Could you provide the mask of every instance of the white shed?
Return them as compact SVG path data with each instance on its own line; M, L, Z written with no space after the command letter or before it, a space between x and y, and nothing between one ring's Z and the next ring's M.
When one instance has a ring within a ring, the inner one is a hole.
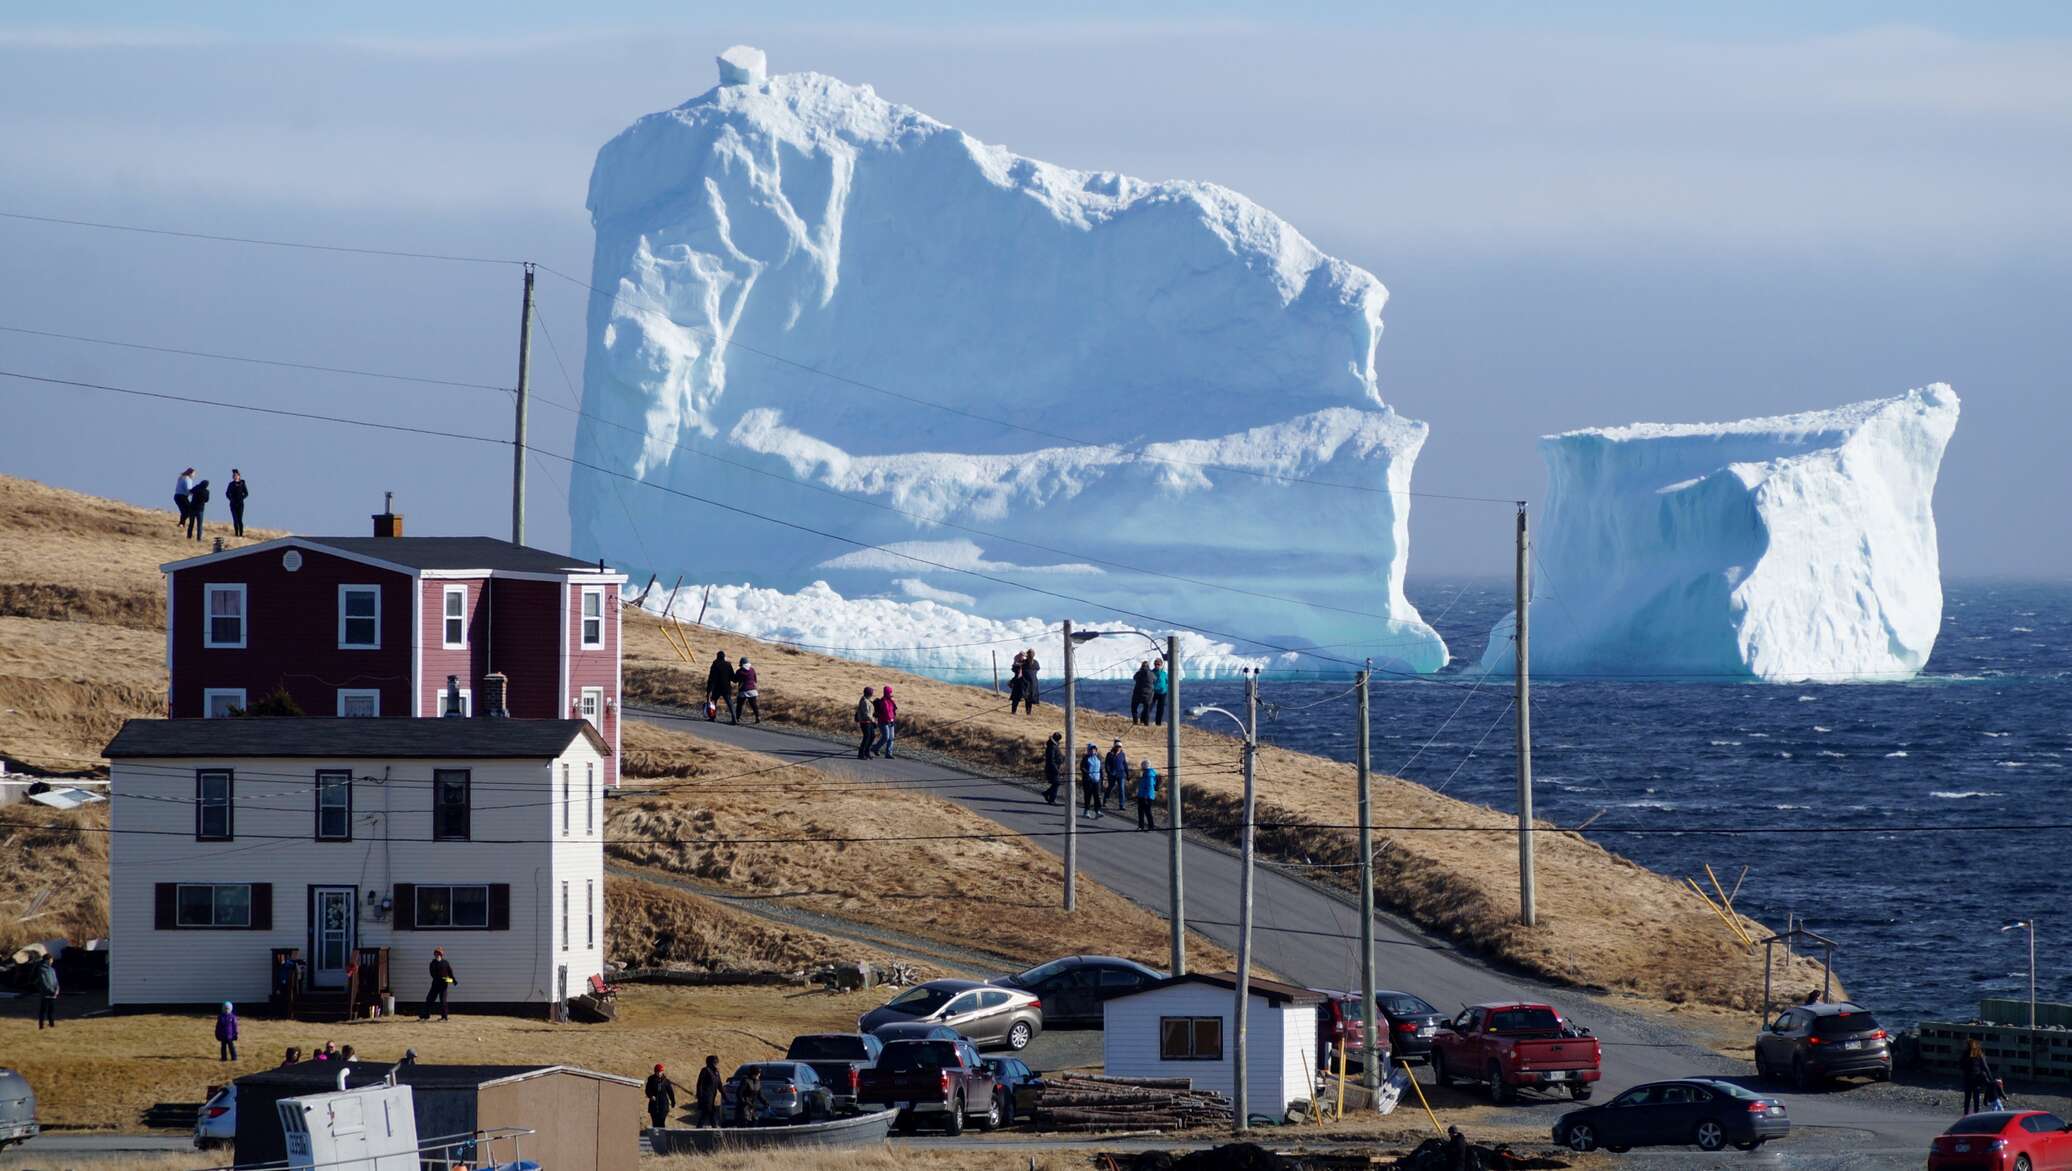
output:
M1194 1088L1229 1094L1233 1090L1235 974L1189 973L1107 1001L1104 1006L1104 1073L1120 1077L1191 1077ZM1311 1080L1317 1047L1317 1010L1325 998L1313 990L1255 977L1249 981L1248 1038L1248 1111L1279 1116L1291 1102L1312 1098Z

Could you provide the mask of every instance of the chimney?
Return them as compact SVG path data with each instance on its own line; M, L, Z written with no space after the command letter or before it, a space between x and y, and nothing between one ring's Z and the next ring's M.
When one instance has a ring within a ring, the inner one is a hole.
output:
M508 686L507 676L500 672L491 672L482 677L480 694L477 710L477 715L492 718L508 718L509 714L506 705Z
M393 491L384 492L384 512L373 516L373 535L377 538L390 538L404 536L404 517L393 512Z
M458 676L449 673L446 692L441 714L443 718L452 718L464 715Z

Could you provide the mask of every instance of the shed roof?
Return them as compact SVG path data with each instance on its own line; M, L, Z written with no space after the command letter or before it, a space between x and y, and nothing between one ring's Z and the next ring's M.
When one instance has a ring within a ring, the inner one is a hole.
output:
M559 1073L633 1085L640 1084L632 1079L564 1065L441 1065L418 1063L407 1065L386 1062L354 1061L347 1083L351 1089L380 1084L393 1069L400 1084L427 1089L454 1089L479 1088L527 1078ZM335 1091L341 1063L335 1060L323 1061L310 1060L255 1073L236 1079L240 1083L291 1091L295 1094Z
M562 755L578 737L585 737L603 756L612 754L609 746L586 719L427 718L304 718L129 719L102 753L109 758L203 757L216 758L253 757L550 759Z
M1326 998L1324 994L1311 989L1254 976L1249 980L1248 989L1250 995L1259 997L1277 1005L1321 1004ZM1148 985L1116 999L1124 1000L1149 994L1178 985L1192 983L1207 984L1235 991L1237 984L1235 973L1207 973L1191 972L1184 975L1168 978Z

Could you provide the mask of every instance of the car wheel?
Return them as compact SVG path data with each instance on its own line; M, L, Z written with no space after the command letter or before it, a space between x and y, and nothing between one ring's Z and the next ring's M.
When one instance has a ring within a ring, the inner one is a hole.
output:
M1773 1080L1770 1068L1759 1048L1754 1056L1755 1075L1758 1080L1767 1082Z
M1792 1082L1796 1089L1803 1091L1810 1090L1813 1085L1813 1080L1803 1058L1795 1058L1792 1065Z
M1486 1073L1489 1085L1489 1098L1494 1105L1508 1105L1514 1096L1513 1088L1505 1082L1500 1066L1493 1062L1487 1068Z
M1015 1118L1015 1102L1013 1094L1010 1090L1005 1096L1001 1111L1001 1125L1013 1125Z
M1573 1101L1584 1101L1589 1100L1592 1094L1592 1088L1587 1084L1570 1084L1569 1091Z
M1002 1111L998 1095L996 1094L986 1114L980 1121L980 1130L989 1132L996 1130L1002 1125Z
M1708 1119L1697 1123L1692 1140L1700 1149L1709 1152L1715 1152L1724 1148L1726 1144L1724 1129L1717 1120Z
M1453 1083L1449 1075L1446 1062L1442 1054L1435 1051L1431 1056L1429 1063L1433 1073L1435 1085L1439 1087L1450 1087Z
M1562 1141L1570 1150L1580 1153L1586 1153L1596 1149L1598 1142L1593 1126L1588 1123L1571 1123L1567 1128L1567 1132Z
M1025 1048L1033 1038L1033 1031L1030 1025L1025 1021L1017 1021L1009 1030L1006 1038L1008 1047L1014 1051L1019 1051Z
M964 1102L961 1096L952 1099L948 1105L942 1132L949 1137L956 1137L962 1133L964 1124Z
M2024 1154L2018 1156L2014 1165L2014 1171L2032 1171L2032 1163L2028 1155Z

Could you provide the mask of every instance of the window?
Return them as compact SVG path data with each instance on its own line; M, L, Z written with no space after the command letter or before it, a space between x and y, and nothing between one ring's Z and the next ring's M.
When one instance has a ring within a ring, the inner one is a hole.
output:
M977 1011L979 1005L978 994L974 992L968 992L956 997L946 1008L943 1015L947 1017L955 1017Z
M351 836L352 776L350 770L318 770L315 775L316 805L315 838L324 841L349 841Z
M561 885L561 949L566 952L569 948L570 881L564 880Z
M579 696L578 709L580 717L590 722L593 728L602 731L601 713L603 702L603 689L598 687L587 687L582 689Z
M246 705L246 693L244 689L205 689L203 693L203 718L217 719L230 717L242 712Z
M458 706L456 710L453 698L448 690L443 689L438 693L439 715L444 716L451 715L468 716L472 714L471 688L459 688Z
M420 885L415 886L414 927L422 928L487 929L490 925L490 888L486 885Z
M1610 1105L1617 1108L1635 1107L1656 1104L1659 1100L1660 1087L1644 1086L1630 1090L1613 1100Z
M595 769L595 762L586 763L586 833L592 836L596 834L597 800Z
M248 644L245 621L246 607L246 586L242 584L221 584L211 583L205 585L206 622L204 628L204 646L211 648L244 648Z
M1135 989L1145 982L1140 974L1130 970L1108 968L1100 970L1098 980L1099 986L1103 989Z
M196 839L201 840L230 840L234 834L234 823L232 799L233 783L233 771L205 769L196 772Z
M594 950L596 945L595 900L595 880L586 880L586 948Z
M434 769L434 781L433 836L435 840L468 840L470 836L471 806L471 771L466 769Z
M563 805L562 836L566 837L570 834L572 813L572 798L571 789L570 766L564 762L561 766L561 776Z
M443 646L447 649L464 649L466 645L466 621L467 587L459 585L448 585L443 589Z
M215 928L244 929L252 926L253 890L251 884L177 884L173 926L181 928Z
M1223 1021L1221 1017L1160 1017L1160 1058L1169 1061L1208 1061L1221 1060L1223 1055Z
M984 1010L996 1009L1005 1006L1010 998L1008 993L1004 991L993 991L989 990L979 993L979 1009Z
M379 716L380 694L379 689L339 689L337 693L337 717L370 718Z
M585 648L598 648L603 646L604 607L604 590L600 587L583 587L581 597L581 646Z
M380 587L372 585L340 585L339 592L338 646L342 649L380 649Z

